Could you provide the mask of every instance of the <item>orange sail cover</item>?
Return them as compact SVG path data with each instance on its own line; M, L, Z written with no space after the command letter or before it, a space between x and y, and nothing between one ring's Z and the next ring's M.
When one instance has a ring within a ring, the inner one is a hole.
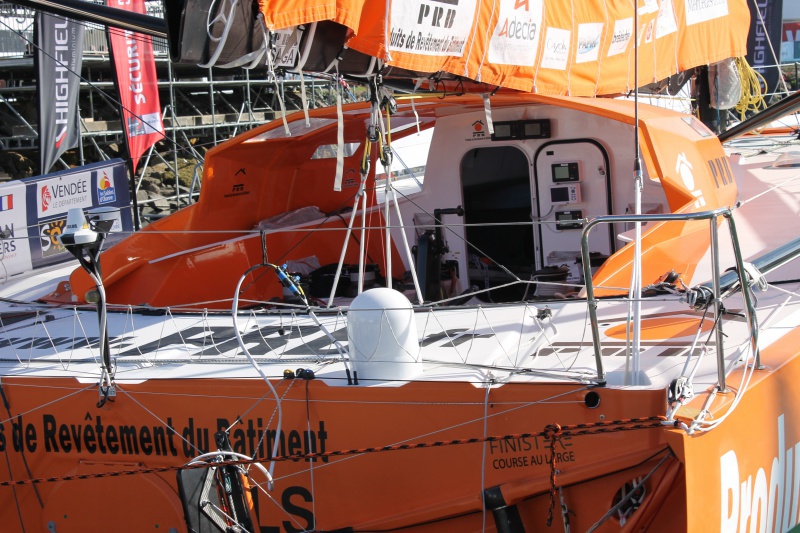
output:
M590 96L623 93L693 67L745 55L749 21L749 11L745 0L638 0L638 27L634 28L634 1L628 0L259 0L269 29L283 29L320 21L332 21L348 27L351 33L346 43L347 48L384 60L386 65L419 72L446 72L489 84L544 94ZM634 38L639 42L639 80L634 80Z

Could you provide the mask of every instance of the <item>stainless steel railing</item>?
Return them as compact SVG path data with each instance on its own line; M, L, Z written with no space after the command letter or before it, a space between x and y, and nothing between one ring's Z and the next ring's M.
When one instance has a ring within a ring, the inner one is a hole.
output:
M596 362L598 381L605 381L605 374L601 356L602 350L597 312L598 300L595 296L592 278L588 236L592 229L599 224L610 224L632 222L669 222L709 220L711 246L712 280L706 287L712 291L712 302L715 314L718 376L718 385L721 392L726 390L725 362L721 316L722 311L718 241L718 220L720 216L727 220L735 259L739 286L745 288L742 292L745 303L745 310L750 332L750 341L756 366L760 366L760 359L758 349L758 333L755 312L749 288L750 281L746 273L731 208L727 207L710 211L681 214L625 215L600 216L588 222L583 228L581 244L581 250L588 307L591 325L593 346ZM640 357L639 353L633 353L632 357Z

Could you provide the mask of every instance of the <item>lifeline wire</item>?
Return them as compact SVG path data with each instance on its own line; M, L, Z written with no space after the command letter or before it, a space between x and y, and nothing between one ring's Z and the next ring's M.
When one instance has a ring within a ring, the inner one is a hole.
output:
M564 425L552 424L542 431L447 440L421 443L392 445L300 454L294 454L263 459L256 458L244 460L224 461L213 463L216 467L244 465L267 462L280 462L329 457L339 457L372 453L429 448L439 448L457 445L471 444L550 436L556 432L556 436L577 436L592 435L613 432L663 428L665 420L663 416L654 416L584 424ZM198 465L189 463L185 465L143 468L99 473L44 477L13 481L0 481L0 486L17 486L75 480L169 472L205 468L206 464Z

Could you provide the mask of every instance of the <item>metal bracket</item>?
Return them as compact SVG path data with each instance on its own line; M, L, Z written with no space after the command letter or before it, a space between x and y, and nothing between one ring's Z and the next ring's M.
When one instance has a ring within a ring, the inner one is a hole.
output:
M106 376L104 375L99 384L98 390L99 394L99 399L97 405L98 408L103 407L109 400L114 401L117 395L116 391L116 387L113 381L106 385L102 384L106 382Z

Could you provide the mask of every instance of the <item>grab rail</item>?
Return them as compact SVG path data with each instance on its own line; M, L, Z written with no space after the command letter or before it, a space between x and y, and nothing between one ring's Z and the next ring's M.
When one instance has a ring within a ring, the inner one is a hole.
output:
M598 300L594 296L588 241L589 233L596 225L632 222L667 222L708 220L710 226L712 273L711 289L713 294L715 316L719 391L726 391L723 339L720 317L721 311L721 297L717 222L719 217L723 217L727 220L735 259L739 283L741 287L747 287L747 278L738 238L730 206L710 211L672 214L612 215L595 217L583 227L581 243L582 266L586 287L587 302L590 318L598 381L606 381L601 355L602 351L597 313ZM742 290L745 303L745 310L750 331L750 340L755 359L756 368L760 365L755 311L749 290ZM638 357L639 353L632 356Z

